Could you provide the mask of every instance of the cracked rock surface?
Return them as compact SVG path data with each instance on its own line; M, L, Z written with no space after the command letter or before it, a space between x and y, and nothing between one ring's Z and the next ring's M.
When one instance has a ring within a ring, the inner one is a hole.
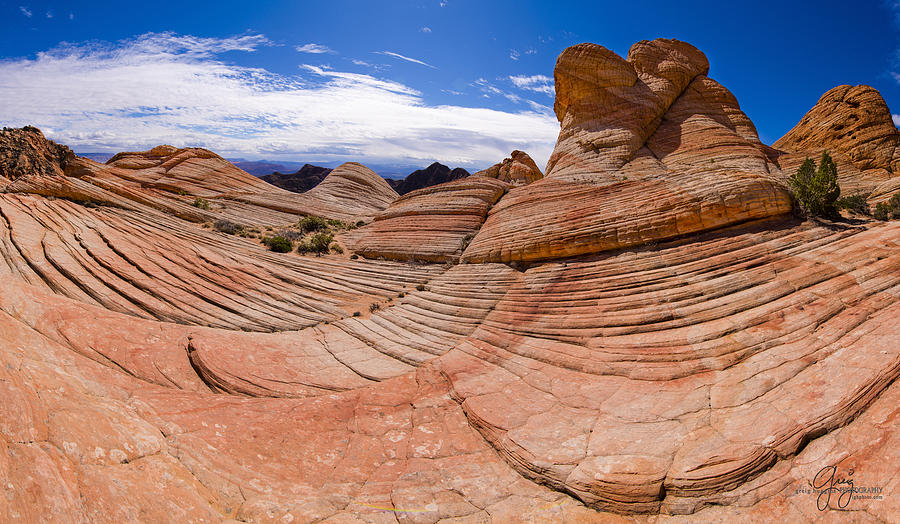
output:
M115 156L106 165L75 157L34 130L4 130L0 138L0 453L0 522L745 522L761 521L890 522L900 513L900 222L805 222L793 217L784 177L810 139L781 150L764 145L728 90L707 76L709 66L701 51L680 41L657 40L635 44L625 59L593 43L574 46L561 54L556 72L560 140L543 177L515 157L493 176L475 176L397 196L376 173L355 162L337 168L315 189L299 196L265 185L208 150L166 147ZM364 257L334 254L319 257L267 251L256 239L223 234L200 224L227 218L251 228L285 227L306 214L368 225L343 234L343 244ZM883 497L842 502L835 494L819 512L815 495L803 492L825 466L862 487L880 488ZM836 157L849 183L869 184L868 163L886 159L865 141L844 137ZM191 205L197 197L209 200L209 210Z

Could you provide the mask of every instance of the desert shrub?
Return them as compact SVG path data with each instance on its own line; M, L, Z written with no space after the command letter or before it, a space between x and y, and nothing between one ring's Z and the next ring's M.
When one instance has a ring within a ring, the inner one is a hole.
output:
M837 208L852 211L860 214L869 215L870 213L869 207L866 200L866 195L862 194L857 194L839 198L835 203Z
M210 208L210 204L208 200L201 198L197 197L192 204L195 207L205 210L209 210Z
M356 222L355 225L357 228L362 227L366 225L366 222L362 220L360 220Z
M814 160L807 158L801 165L797 172L789 178L789 185L800 206L801 210L805 215L814 216L833 217L837 215L837 208L835 204L840 195L840 189L837 183L837 168L827 151L824 151L817 169Z
M275 236L279 236L287 239L293 242L299 241L303 236L300 232L293 230L289 230L281 229L274 233Z
M895 193L888 202L888 208L891 215L893 219L900 219L900 193Z
M358 311L355 311L352 316L354 317L358 317L362 314Z
M181 196L185 196L189 194L183 189L178 189L177 188L176 193Z
M419 291L423 291L425 290L425 286L424 284L420 284L416 286L416 290Z
M896 193L886 202L881 202L876 205L873 215L876 219L884 221L892 219L900 219L900 193Z
M359 259L359 256L356 254L352 254L350 257L350 259L355 260Z
M380 309L380 304L376 303L372 303L369 307L370 312L374 312Z
M341 228L345 228L346 226L344 223L339 220L331 219L327 219L326 221L328 226L339 229Z
M241 225L225 219L220 219L215 222L213 226L217 231L233 235L240 234L245 228Z
M306 241L299 244L297 250L300 253L314 253L321 254L329 252L329 247L333 239L333 235L329 233L321 232L315 234Z
M331 246L331 251L337 254L343 254L344 252L343 248L339 245L336 244Z
M324 231L328 228L328 224L324 218L316 216L305 216L299 221L298 225L301 231L305 233L320 231Z
M292 242L288 239L279 235L273 235L262 238L262 241L272 252L285 253L290 252L293 248Z
M461 244L461 251L465 251L465 250L469 245L474 237L476 236L477 232L468 232L463 238Z

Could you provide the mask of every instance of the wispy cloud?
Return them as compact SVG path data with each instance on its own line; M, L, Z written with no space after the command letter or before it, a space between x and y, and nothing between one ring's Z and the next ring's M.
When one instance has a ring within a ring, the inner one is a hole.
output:
M530 76L522 75L515 75L508 78L517 88L531 91L544 93L553 96L554 94L553 79L544 75L534 75Z
M73 13L69 13L68 17L70 21L71 20L74 20L74 15Z
M314 43L309 43L304 45L295 47L296 51L303 53L316 54L335 53L335 51L326 46Z
M510 49L510 54L509 56L511 60L517 61L519 60L520 54L516 49Z
M433 30L429 27L425 26L420 29L420 32L425 33L431 33L432 31Z
M396 58L402 60L422 65L433 69L437 69L436 67L423 61L405 56L394 52L386 51L380 51L374 53Z
M898 127L900 127L900 115L894 114L893 113L892 117L894 124Z
M527 150L539 163L550 156L559 128L555 117L535 106L513 113L481 107L428 104L416 88L385 78L304 65L295 75L279 75L263 69L225 63L218 55L227 51L252 51L271 44L263 35L243 35L222 39L202 38L167 33L146 35L117 43L66 44L39 54L34 59L0 60L0 122L8 126L37 125L50 137L81 151L108 151L144 149L163 143L205 147L224 155L252 158L266 157L321 162L354 160L372 163L419 162L437 158L465 166L486 166L504 158L513 149Z
M351 60L353 64L361 66L371 66L371 64L367 62L361 60L355 59L353 59Z
M33 14L31 10L24 6L19 6L19 9L22 14L26 17L31 18Z

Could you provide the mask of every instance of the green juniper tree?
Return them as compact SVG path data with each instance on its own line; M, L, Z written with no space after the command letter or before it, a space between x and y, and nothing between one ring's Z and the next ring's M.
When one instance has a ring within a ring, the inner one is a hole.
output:
M818 168L813 160L809 158L805 160L796 173L790 177L789 182L790 187L798 201L804 214L813 216L834 217L838 215L836 203L840 195L840 188L837 182L837 166L827 151L822 154Z
M816 168L814 160L807 157L796 172L789 179L789 185L795 197L800 204L801 210L805 213L809 213L808 205L811 200L811 189L812 181L815 175Z

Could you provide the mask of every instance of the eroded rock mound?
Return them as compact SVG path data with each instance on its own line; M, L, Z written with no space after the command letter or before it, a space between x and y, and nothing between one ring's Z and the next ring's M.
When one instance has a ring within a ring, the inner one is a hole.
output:
M475 173L473 176L482 176L496 179L516 186L525 185L543 178L543 174L528 154L519 150L514 150L509 157L487 169Z
M67 147L46 139L40 130L30 126L19 129L3 128L0 132L0 176L9 180L14 180L26 176L59 176L63 175L68 165L75 157L74 153Z
M394 260L412 260L434 262L456 262L468 243L482 225L489 210L510 187L508 183L483 177L468 177L463 179L411 192L396 200L369 225L355 233L347 243L354 252L370 258L382 257Z
M557 95L555 109L562 128L544 179L513 190L493 208L484 225L462 257L469 262L526 262L594 253L643 244L747 221L791 212L791 195L773 172L781 173L767 156L754 127L729 91L706 75L709 66L702 52L686 43L670 40L635 43L626 60L595 44L578 44L560 54L555 72Z
M843 85L834 88L825 93L816 104L791 131L774 143L774 148L792 152L818 151L824 149L845 155L865 176L881 180L900 174L900 133L893 121L891 112L878 91L866 85L849 86Z
M552 175L519 188L490 177L470 177L397 197L375 173L358 164L345 164L309 193L230 191L241 173L217 185L214 175L229 167L206 153L170 148L118 157L114 166L77 159L61 167L54 153L29 157L48 164L7 183L0 204L0 522L240 521L323 522L655 522L810 521L823 518L891 521L900 511L900 498L887 496L898 483L897 453L900 448L900 222L829 225L785 217L779 162L792 155L763 146L730 93L704 75L703 61L686 43L657 41L637 44L626 62L597 46L581 45L563 55L561 148ZM388 260L269 252L256 240L231 236L192 222L228 217L254 224L295 222L302 208L352 217L369 212L376 221L351 233L360 250ZM801 492L828 465L861 487L883 486L885 497L837 502ZM411 263L407 260L453 262L481 225L464 264ZM209 195L209 209L198 208L190 191ZM578 150L577 135L605 146ZM86 206L84 196L107 199L104 206ZM35 138L33 151L51 150ZM483 262L526 260L526 265Z
M143 152L125 152L114 155L106 164L111 167L118 168L123 175L147 186L170 191L181 191L203 197L213 197L232 192L271 192L273 188L258 178L238 168L220 156L208 150L200 148L177 148L166 144Z
M238 194L228 195L231 199L272 209L286 213L320 216L351 222L361 221L369 221L399 196L382 177L364 165L354 162L347 162L332 170L323 181L305 193L298 194L285 191L274 193L270 192Z

